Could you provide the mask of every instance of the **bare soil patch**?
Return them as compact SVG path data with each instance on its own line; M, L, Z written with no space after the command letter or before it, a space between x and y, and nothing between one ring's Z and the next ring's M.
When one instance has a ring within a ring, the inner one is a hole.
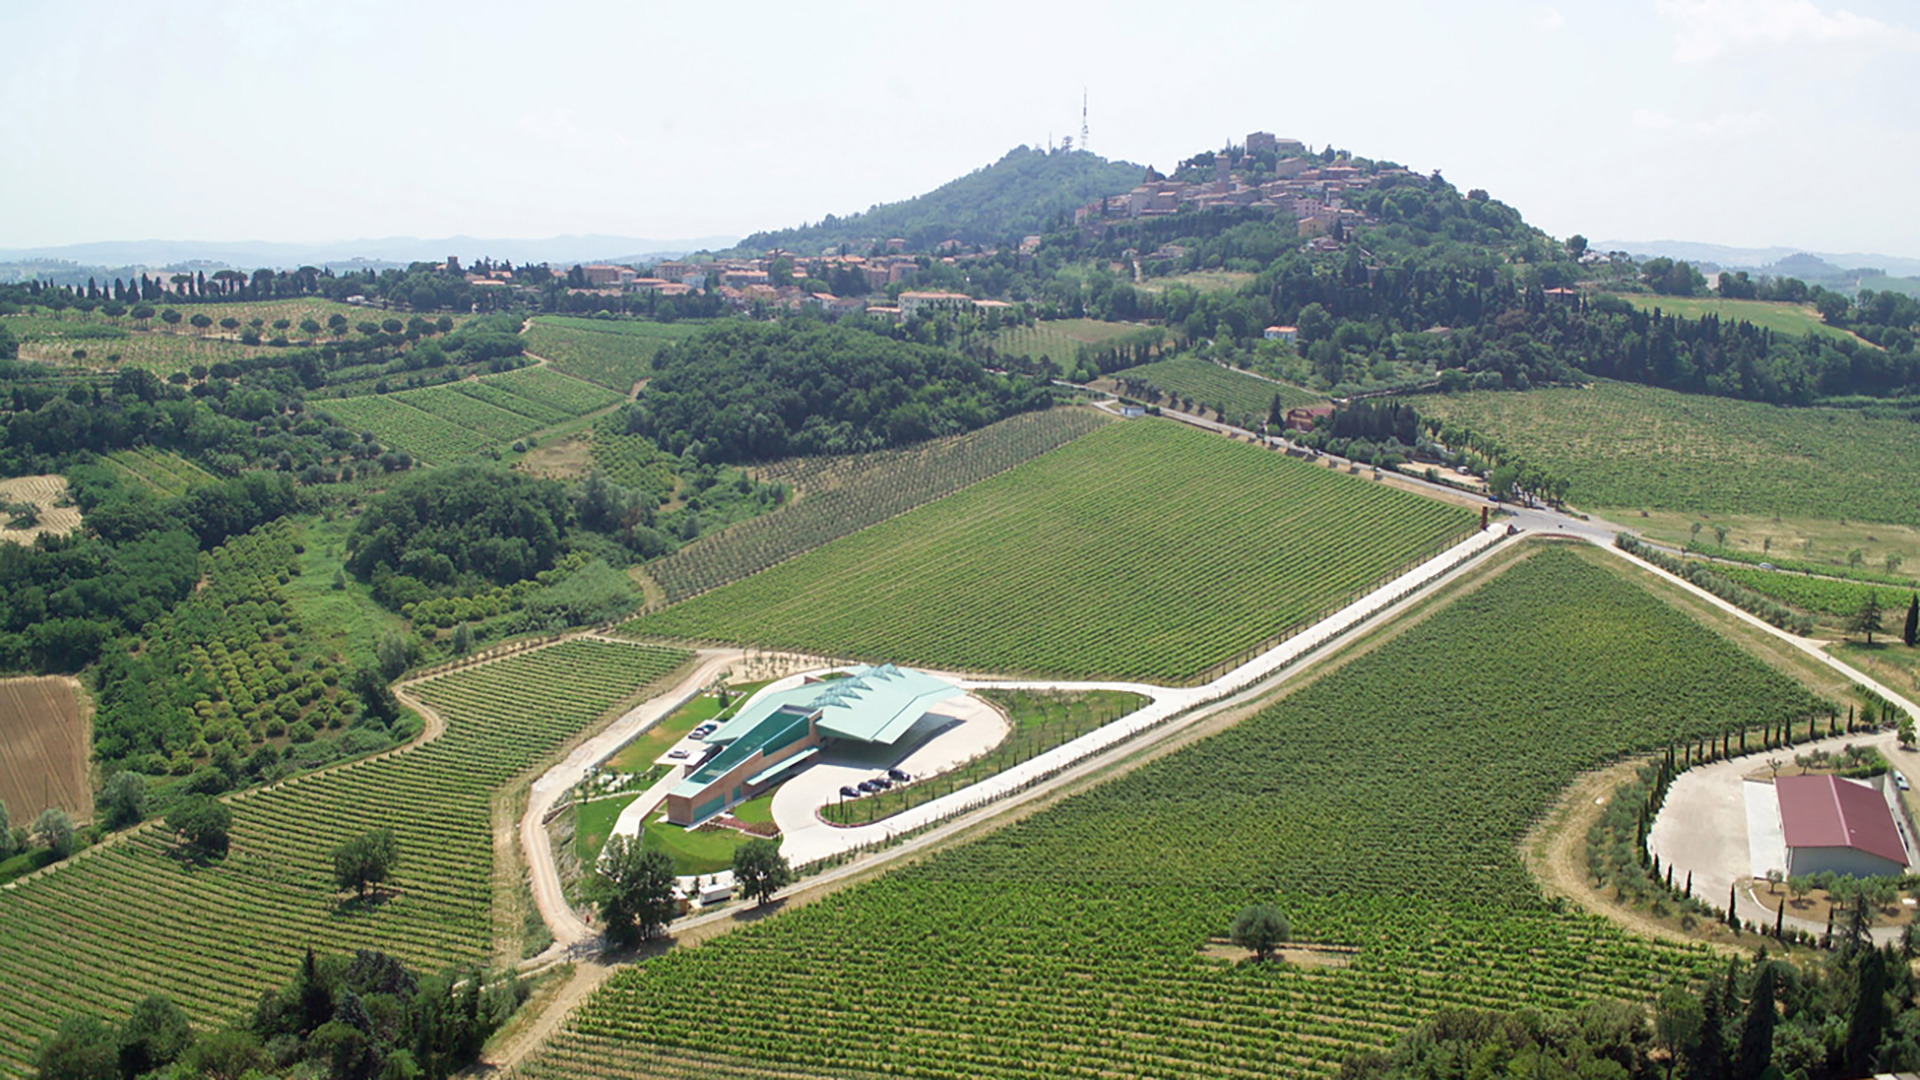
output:
M537 477L564 480L575 479L586 475L591 465L591 436L589 432L581 432L542 443L526 453L516 465L518 470Z
M91 710L83 701L76 681L63 677L31 677L0 680L0 801L4 801L14 823L25 823L48 807L60 807L79 820L91 817L92 795L88 774Z
M50 474L0 480L0 504L32 504L37 512L37 523L27 527L12 527L13 515L0 510L0 542L30 544L41 534L61 535L79 528L82 522L81 511L70 504L67 480L62 475Z

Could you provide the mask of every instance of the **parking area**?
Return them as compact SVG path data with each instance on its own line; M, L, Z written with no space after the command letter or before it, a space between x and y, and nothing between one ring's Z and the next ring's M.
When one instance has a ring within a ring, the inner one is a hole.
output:
M774 821L786 837L783 848L795 862L805 861L809 846L805 835L812 830L833 830L815 815L818 807L840 800L840 788L886 774L889 768L902 770L919 781L940 774L991 750L1006 738L1011 729L1003 714L977 697L970 695L940 704L894 746L875 744L832 747L800 770L780 787L771 804Z

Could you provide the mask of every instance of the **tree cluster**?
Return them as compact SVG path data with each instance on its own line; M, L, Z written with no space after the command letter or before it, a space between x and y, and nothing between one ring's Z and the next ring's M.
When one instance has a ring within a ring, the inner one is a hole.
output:
M552 567L561 552L573 515L562 484L495 467L463 465L405 477L369 503L348 540L347 567L373 584L377 598L394 607L430 596L516 583Z
M730 323L717 325L682 343L662 349L654 361L657 373L628 417L628 432L647 436L669 452L701 461L754 462L786 456L859 452L973 430L1017 412L1046 407L1051 401L1047 388L1026 379L993 375L976 362L945 349L905 343L856 329L800 320L780 324Z
M1476 1080L1525 1075L1550 1080L1605 1077L1627 1080L1759 1080L1781 1077L1818 1080L1908 1071L1920 1065L1920 1010L1915 1009L1915 980L1907 955L1895 949L1857 946L1805 967L1761 955L1750 964L1735 957L1723 970L1693 986L1678 982L1658 992L1649 1004L1598 1001L1570 1014L1447 1010L1404 1037L1388 1052L1355 1058L1342 1068L1342 1080Z
M39 1047L34 1060L41 1080L128 1080L152 1074L232 1080L261 1075L322 1075L341 1080L443 1080L475 1062L485 1041L525 1001L526 986L516 978L465 967L422 978L386 954L363 949L350 956L316 957L309 948L295 977L282 989L264 994L249 1019L229 1026L196 1033L182 1009L163 996L145 998L117 1025L89 1013L69 1017Z

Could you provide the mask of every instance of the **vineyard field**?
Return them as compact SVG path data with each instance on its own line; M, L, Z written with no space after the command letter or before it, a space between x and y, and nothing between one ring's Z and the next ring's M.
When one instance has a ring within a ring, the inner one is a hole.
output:
M395 395L344 398L315 403L316 410L332 415L342 425L357 433L370 433L384 446L405 450L428 463L443 464L484 449L491 443L485 436L415 407Z
M163 497L184 494L190 487L217 482L217 478L204 469L174 452L150 447L138 447L111 453L103 459L106 465L119 475L149 489Z
M760 482L784 482L801 496L774 512L708 535L646 567L672 603L747 577L780 562L947 495L1055 449L1111 421L1106 414L1087 408L1059 408L1019 414L974 432L908 448L840 457L788 459L752 470ZM639 435L608 438L608 461L603 464L600 432L596 431L595 462L620 481L614 462L641 462L643 450L656 458L661 453ZM622 439L646 443L617 459ZM619 482L637 485L646 474L634 473L634 479Z
M1897 464L1920 459L1920 425L1834 408L1792 408L1682 393L1602 380L1589 387L1423 396L1417 401L1422 414L1459 422L1504 444L1528 462L1571 481L1569 501L1583 508L1654 509L1920 524L1920 475Z
M1463 509L1311 465L1169 421L1139 420L1106 426L1017 468L748 578L630 623L630 633L729 641L962 670L1183 682L1314 617L1467 532L1474 519Z
M1898 638L1900 620L1904 618L1907 601L1915 587L1842 581L1799 574L1720 564L1712 567L1713 572L1788 605L1818 615L1841 618L1857 613L1869 594L1877 595L1882 609L1890 613L1886 620L1892 631L1891 637Z
M66 478L58 473L30 476L18 476L0 480L0 544L33 545L41 535L60 536L81 528L83 515L73 502ZM27 517L4 508L9 506L32 506L32 522L29 526Z
M625 394L638 382L652 375L652 357L662 346L686 339L706 324L696 321L665 323L628 320L602 320L540 315L522 335L527 352L546 359L555 371Z
M509 443L580 415L617 403L621 397L600 387L547 370L528 368L497 375L388 394L330 399L315 405L354 431L370 431L381 444L407 451L432 464L445 464L460 457Z
M520 1071L528 1080L690 1075L673 1062L722 1047L736 1060L712 1064L711 1073L746 1075L778 1065L799 1075L896 1076L904 1060L923 1078L1056 1076L1331 1077L1351 1054L1379 1049L1441 1008L1566 1008L1599 996L1640 1002L1669 976L1714 970L1713 954L1638 937L1608 921L1546 899L1519 859L1519 838L1581 770L1741 720L1757 724L1802 715L1817 703L1807 692L1635 583L1639 572L1594 549L1541 545L1481 584L1242 723L991 834L723 937L619 970ZM1290 915L1294 940L1355 949L1348 967L1226 964L1202 952L1247 903L1274 902ZM768 1024L778 1016L806 1017L806 1024Z
M0 894L0 1070L22 1075L34 1047L65 1015L82 1010L120 1016L148 993L174 998L201 1025L225 1021L253 1005L262 990L279 987L308 944L321 954L367 948L387 951L417 970L486 959L495 935L489 914L493 855L488 806L490 792L530 768L613 706L673 671L687 656L677 651L578 639L425 681L417 693L447 720L444 735L411 751L312 775L232 798L232 852L203 866L182 861L160 829L149 828ZM333 888L330 853L342 840L380 825L395 829L403 859L393 893L377 905L343 902Z
M1325 398L1301 387L1275 382L1195 357L1178 357L1118 371L1107 378L1123 388L1131 381L1153 388L1168 397L1191 398L1195 406L1209 411L1223 409L1229 420L1238 423L1250 417L1255 427L1267 418L1274 396L1280 396L1282 410L1323 402Z

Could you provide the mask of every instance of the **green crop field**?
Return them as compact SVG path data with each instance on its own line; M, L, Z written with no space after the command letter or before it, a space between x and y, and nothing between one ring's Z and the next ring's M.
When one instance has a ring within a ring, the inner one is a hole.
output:
M486 449L494 441L481 434L417 408L396 395L343 398L314 403L315 410L332 416L343 426L357 433L370 433L384 446L405 450L430 463L443 464Z
M1168 421L1138 420L1108 425L1032 462L749 578L630 623L633 634L724 640L965 670L1188 681L1336 605L1471 529L1472 516L1460 509Z
M1579 772L1738 720L1755 725L1803 715L1817 703L1803 689L1636 584L1640 573L1595 549L1543 545L1515 566L1243 723L973 842L700 945L619 970L521 1072L531 1080L748 1074L779 1064L791 1075L959 1077L1104 1076L1331 1077L1350 1054L1379 1049L1441 1008L1563 1008L1602 995L1639 1003L1670 974L1713 971L1725 962L1706 952L1651 941L1544 895L1519 860L1519 839ZM1352 948L1347 966L1235 964L1202 951L1251 902L1275 902L1290 915L1295 941Z
M1825 324L1812 305L1710 297L1681 297L1644 294L1621 294L1621 298L1644 311L1659 310L1667 314L1694 319L1713 314L1725 322L1743 321L1774 332L1798 337L1817 334L1839 339L1860 340L1848 331Z
M426 461L441 464L531 435L545 428L618 402L621 397L603 388L544 369L530 368L497 375L388 394L328 399L313 405L355 432L371 432L383 445L407 451Z
M122 1015L150 992L169 995L201 1023L225 1022L253 1005L261 991L282 985L307 945L322 953L368 948L389 952L418 970L487 959L495 941L491 912L493 856L488 800L494 789L536 764L615 705L672 671L687 658L683 652L579 639L428 681L418 691L448 722L442 737L412 751L299 779L233 798L232 850L226 858L201 867L180 860L162 830L149 829L0 894L0 1070L20 1074L38 1042L72 1011ZM371 906L342 902L331 881L331 850L345 839L380 825L396 830L403 860L392 895Z
M1058 408L1015 416L970 433L902 449L839 457L789 459L753 470L762 482L785 482L800 495L778 510L708 535L646 567L671 603L749 576L792 557L952 493L1044 454L1112 421L1108 415L1089 408ZM596 430L594 460L618 480L614 465L602 463L602 443ZM633 448L628 455L637 458L653 444ZM608 440L609 458L620 448L617 439Z
M1920 425L1833 408L1793 408L1680 393L1631 384L1601 381L1589 387L1426 396L1416 401L1421 413L1459 422L1502 443L1530 463L1571 480L1569 500L1582 508L1755 514L1920 524L1920 474L1905 464L1920 460Z
M1145 384L1166 396L1191 398L1196 407L1211 410L1224 409L1229 420L1239 422L1250 417L1256 425L1266 419L1274 396L1279 395L1283 410L1323 402L1324 397L1304 388L1273 381L1194 357L1177 357L1117 371L1106 378L1123 389L1129 381Z
M145 447L112 452L103 459L104 463L117 474L163 496L180 495L193 486L216 482L217 477L174 452Z
M1051 359L1064 370L1072 371L1083 349L1097 351L1107 346L1143 343L1161 344L1168 338L1164 328L1080 318L1038 322L1033 325L1006 328L983 337L984 343L997 352L1011 356L1026 356L1035 360L1043 358Z
M540 315L522 335L527 353L546 359L556 371L626 394L636 382L650 377L652 358L661 346L686 339L705 325L701 320L666 323L630 320L604 320Z

